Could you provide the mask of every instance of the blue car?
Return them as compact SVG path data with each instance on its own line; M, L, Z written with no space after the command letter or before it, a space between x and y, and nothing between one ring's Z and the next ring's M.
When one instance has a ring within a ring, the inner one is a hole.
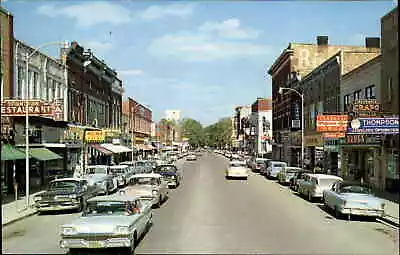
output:
M167 180L169 189L170 188L176 188L180 185L182 178L182 176L180 172L176 166L172 164L166 164L164 165L160 165L156 167L153 171L155 173L157 173L163 176L165 180Z

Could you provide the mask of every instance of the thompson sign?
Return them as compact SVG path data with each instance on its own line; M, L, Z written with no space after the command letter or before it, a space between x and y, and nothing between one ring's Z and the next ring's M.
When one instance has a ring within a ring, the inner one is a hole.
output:
M349 130L348 128L348 133L357 134L399 134L399 117L387 117L385 118L362 118L354 119L351 123Z

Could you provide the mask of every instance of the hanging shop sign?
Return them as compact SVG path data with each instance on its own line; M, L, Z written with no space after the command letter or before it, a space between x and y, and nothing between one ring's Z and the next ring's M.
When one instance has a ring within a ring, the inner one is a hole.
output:
M349 117L348 115L317 115L316 122L316 131L319 132L342 132L346 131L347 125L348 125Z
M347 131L348 133L357 134L399 134L399 117L379 117L377 118L358 118L351 121L350 126Z
M86 131L85 136L85 141L88 142L101 142L105 140L105 132L103 131Z
M376 99L363 99L359 100L355 100L352 105L352 110L353 114L358 115L372 115L377 113L381 111L381 106L377 101Z
M346 143L349 144L360 145L358 144L371 145L377 145L381 144L382 140L382 136L363 134L346 134Z
M63 100L61 99L55 100L51 102L47 102L40 100L16 100L13 99L9 100L2 100L1 105L1 115L10 117L17 116L26 116L26 107L28 107L28 114L31 116L42 116L51 117L57 120L63 117Z

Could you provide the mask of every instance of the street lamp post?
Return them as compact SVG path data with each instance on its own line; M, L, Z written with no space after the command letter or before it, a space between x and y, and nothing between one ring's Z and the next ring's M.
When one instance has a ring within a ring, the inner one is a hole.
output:
M29 162L30 164L29 157L29 115L28 110L29 112L29 108L28 104L30 95L29 84L29 62L32 56L39 50L44 47L51 45L62 45L66 43L67 42L49 42L44 44L43 44L38 47L34 49L32 53L27 53L25 56L25 76L26 96L25 115L26 119L25 126L26 133L25 134L25 143L26 170L26 178L25 182L26 188L25 186L26 194L26 208L29 208L29 195L30 197L29 190L30 183ZM64 63L65 67L66 70L66 63ZM66 109L63 110L66 111Z
M279 93L282 94L283 92L283 90L288 90L292 91L296 93L300 96L301 100L301 163L300 167L303 168L304 166L304 95L296 90L291 88L281 87L279 89Z

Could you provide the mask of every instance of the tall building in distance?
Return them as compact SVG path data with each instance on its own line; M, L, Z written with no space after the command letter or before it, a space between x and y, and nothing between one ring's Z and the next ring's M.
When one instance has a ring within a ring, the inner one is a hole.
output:
M179 110L166 110L165 113L165 119L172 121L174 121L178 122L181 118L181 111Z

